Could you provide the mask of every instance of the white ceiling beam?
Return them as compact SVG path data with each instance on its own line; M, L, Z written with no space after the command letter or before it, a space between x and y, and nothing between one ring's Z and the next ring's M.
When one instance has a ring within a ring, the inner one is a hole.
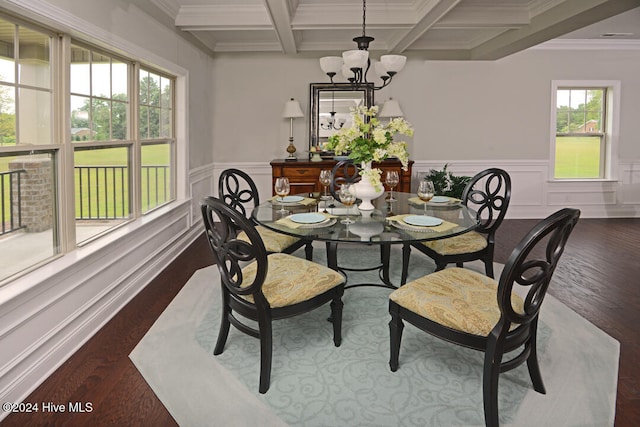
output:
M431 2L423 2L422 9L419 14L419 18L415 25L409 30L404 32L392 46L390 52L401 53L407 49L419 38L455 7L462 0L442 0L434 4Z
M282 48L282 51L287 54L293 54L297 53L297 48L295 38L291 26L291 16L288 7L287 0L264 0L264 3L266 10L269 15L277 36Z
M575 30L634 8L640 6L640 0L566 0L566 1L533 17L530 24L515 30L508 31L471 50L469 59L478 60L495 60L523 50Z
M293 30L346 28L361 29L362 25L362 4L316 4L309 3L299 5L291 22ZM403 28L415 24L415 9L409 4L394 4L392 8L382 4L367 4L366 20L367 28Z
M209 5L205 6L197 5L187 5L181 6L175 20L175 25L180 28L186 30L250 30L257 29L261 30L274 28L270 18L263 5L252 5Z
M215 46L215 53L236 52L281 52L281 45L277 42L270 42L265 42L217 42Z
M504 5L487 5L479 6L464 3L457 6L438 21L432 28L489 28L493 27L502 28L517 28L530 24L531 15L530 11L526 6Z

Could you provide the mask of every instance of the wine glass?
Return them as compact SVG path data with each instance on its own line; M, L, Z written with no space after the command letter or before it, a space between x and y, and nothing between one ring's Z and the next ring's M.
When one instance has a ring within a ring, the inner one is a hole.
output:
M424 202L424 215L428 214L427 213L427 202L433 198L435 191L434 185L432 181L426 180L422 180L419 184L417 192L418 197Z
M386 185L390 188L389 201L396 201L396 200L393 196L393 188L397 186L399 183L399 175L397 171L392 170L388 171L387 170L385 177L385 181Z
M356 200L356 196L351 192L351 188L350 184L343 184L340 189L338 193L340 200L343 205L347 206L347 210L354 204ZM349 211L347 211L347 215L345 219L340 222L343 224L351 224L356 222L349 217Z
M281 204L281 208L279 212L283 215L289 212L284 209L284 197L288 195L290 191L290 184L288 178L284 177L280 177L276 179L274 188L276 195L280 197Z
M329 198L327 191L328 186L331 184L332 177L332 173L331 170L321 170L320 173L319 178L319 182L323 185L324 189L324 195L322 196L322 200L328 200Z

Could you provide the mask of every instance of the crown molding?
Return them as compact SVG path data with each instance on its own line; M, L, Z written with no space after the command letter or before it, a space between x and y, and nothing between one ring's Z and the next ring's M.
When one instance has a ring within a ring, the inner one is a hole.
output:
M150 0L152 4L156 5L162 11L173 20L175 20L180 10L180 7L175 0Z
M634 39L620 39L616 40L594 39L554 39L532 47L529 49L538 50L640 50L640 40Z

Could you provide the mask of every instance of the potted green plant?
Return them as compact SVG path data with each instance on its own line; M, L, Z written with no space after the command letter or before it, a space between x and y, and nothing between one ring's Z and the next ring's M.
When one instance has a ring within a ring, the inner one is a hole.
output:
M423 179L432 181L435 188L435 194L445 196L452 197L460 199L465 188L471 177L467 176L456 176L447 170L448 164L445 164L442 170L430 169Z

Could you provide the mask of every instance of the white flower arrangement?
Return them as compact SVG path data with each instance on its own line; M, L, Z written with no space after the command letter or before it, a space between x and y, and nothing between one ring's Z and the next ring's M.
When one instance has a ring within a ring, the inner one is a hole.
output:
M397 157L402 165L403 170L408 170L409 154L407 148L408 144L403 141L394 141L394 135L401 134L407 136L413 136L413 129L409 123L402 118L395 118L384 124L376 117L378 110L377 105L370 108L362 106L351 110L352 125L347 128L342 128L329 138L329 141L325 144L324 149L333 150L336 155L347 154L354 162L365 165L372 161L379 162L390 157ZM381 170L377 168L368 169L363 167L360 173L362 177L368 179L378 192L383 188L381 181Z

